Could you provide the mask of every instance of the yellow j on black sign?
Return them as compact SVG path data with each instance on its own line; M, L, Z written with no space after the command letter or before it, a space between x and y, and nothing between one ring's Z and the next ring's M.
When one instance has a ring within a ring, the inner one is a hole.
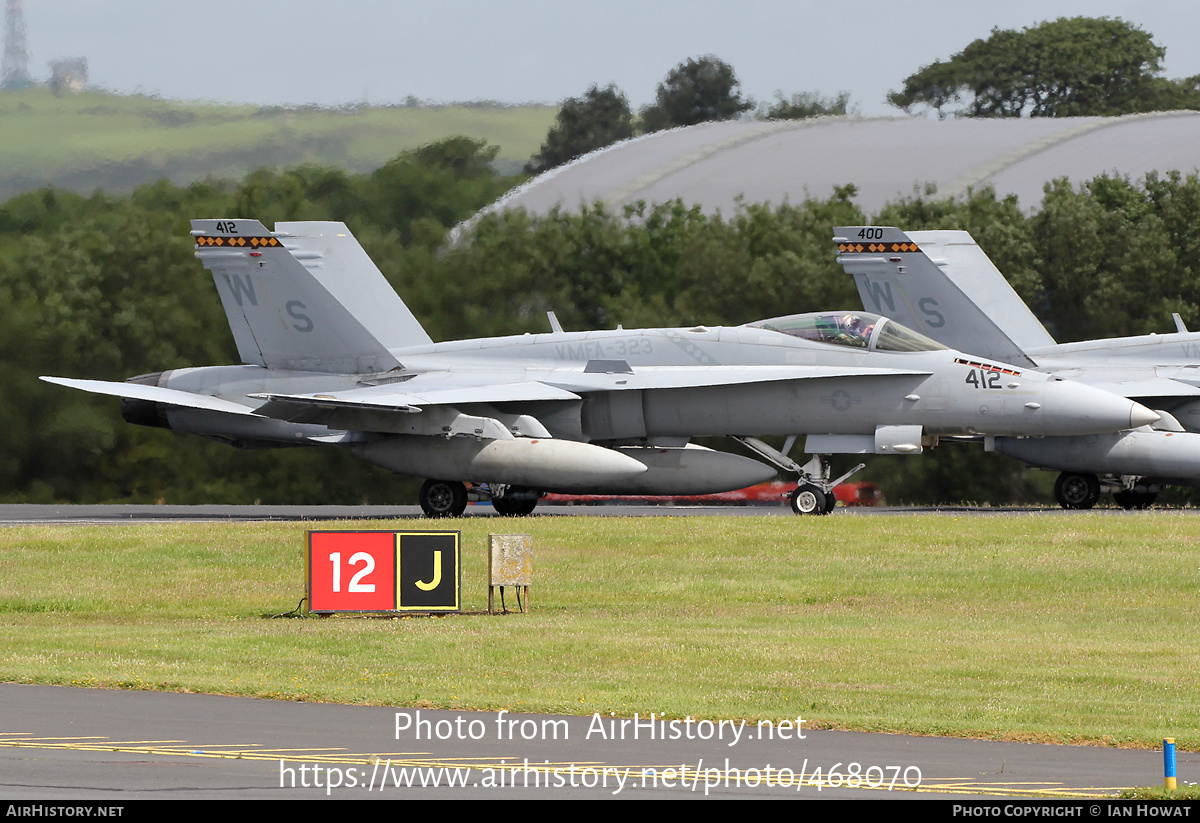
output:
M397 551L396 573L397 609L403 611L458 611L460 607L459 599L460 581L460 531L417 532L401 531L396 533Z

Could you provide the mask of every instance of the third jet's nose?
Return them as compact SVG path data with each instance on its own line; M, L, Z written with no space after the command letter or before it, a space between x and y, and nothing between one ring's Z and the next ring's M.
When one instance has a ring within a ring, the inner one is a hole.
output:
M1086 385L1069 381L1052 381L1046 384L1044 395L1045 400L1043 421L1046 435L1059 435L1091 434L1129 429L1151 424L1159 419L1159 415L1146 407L1127 398Z

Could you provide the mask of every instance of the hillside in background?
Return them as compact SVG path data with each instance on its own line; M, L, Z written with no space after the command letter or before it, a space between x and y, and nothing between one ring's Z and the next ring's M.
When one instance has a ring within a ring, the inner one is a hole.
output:
M372 171L399 153L454 134L485 140L501 148L494 164L501 173L516 173L539 148L558 110L554 106L485 104L358 106L341 109L264 107L181 102L97 92L57 96L44 89L0 93L0 199L49 185L86 193L98 188L120 193L164 177L177 185L211 177L239 179L252 169L265 166L282 167L314 162L358 173Z

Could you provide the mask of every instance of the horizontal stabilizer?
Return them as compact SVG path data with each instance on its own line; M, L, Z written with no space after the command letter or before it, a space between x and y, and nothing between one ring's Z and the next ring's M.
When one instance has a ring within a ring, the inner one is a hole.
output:
M156 402L174 406L241 415L254 415L254 409L244 405L208 395L134 383L76 379L42 376L41 381L104 395Z

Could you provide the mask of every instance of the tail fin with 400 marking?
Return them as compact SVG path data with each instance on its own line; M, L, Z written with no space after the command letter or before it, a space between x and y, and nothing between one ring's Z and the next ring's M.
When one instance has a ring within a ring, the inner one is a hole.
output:
M904 232L894 227L839 227L834 229L839 264L854 278L865 308L883 315L958 350L1026 366L1036 365L1026 352L1056 343L966 231Z

